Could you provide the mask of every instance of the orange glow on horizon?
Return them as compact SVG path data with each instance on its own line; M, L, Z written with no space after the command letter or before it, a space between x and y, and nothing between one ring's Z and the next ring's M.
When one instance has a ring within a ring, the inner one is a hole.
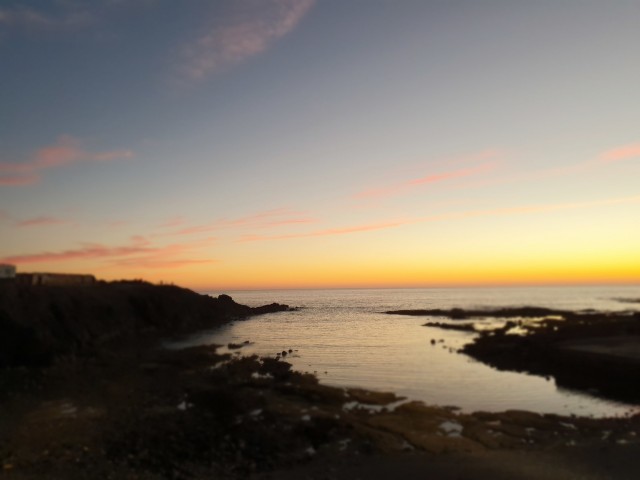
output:
M510 264L507 260L499 265L490 263L470 265L460 264L456 269L446 265L360 265L356 268L352 265L332 265L316 266L284 265L280 267L232 268L220 265L197 271L185 271L172 278L159 274L146 278L153 282L170 282L200 291L226 290L299 289L328 288L396 288L522 286L598 285L611 284L640 285L640 262L629 262L612 265L604 262L587 265L576 262L559 265L552 262Z

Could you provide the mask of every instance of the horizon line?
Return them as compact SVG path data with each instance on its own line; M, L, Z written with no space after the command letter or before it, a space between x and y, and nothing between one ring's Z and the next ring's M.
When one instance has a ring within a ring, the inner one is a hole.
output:
M275 287L238 288L198 287L187 287L199 292L221 291L244 292L270 291L313 290L399 290L440 289L481 289L504 288L566 288L589 287L599 288L608 287L635 287L640 288L640 280L635 281L573 282L539 283L498 283L476 284L463 284L455 285L451 284L435 285L378 286L331 286Z

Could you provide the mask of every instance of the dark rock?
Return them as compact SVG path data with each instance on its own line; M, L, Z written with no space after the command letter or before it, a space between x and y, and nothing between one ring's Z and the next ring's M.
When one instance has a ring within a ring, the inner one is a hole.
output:
M640 377L640 325L636 316L625 313L593 312L564 312L564 320L545 320L531 324L519 324L525 335L512 335L508 332L517 324L509 320L503 327L490 331L482 332L474 341L463 347L463 352L500 370L511 370L535 374L545 377L553 376L560 387L587 391L596 395L612 399L637 403L640 399L640 392L637 388ZM529 311L538 313L544 310L528 307Z
M473 318L485 318L489 317L498 318L515 318L519 317L526 318L542 318L552 316L560 316L564 317L572 314L570 312L539 307L524 306L509 308L467 310L459 308L445 309L425 309L403 310L388 311L384 313L391 314L417 316L438 316L445 317L456 320L463 320Z
M294 311L295 309L290 307L287 305L275 303L273 303L263 306L250 308L249 313L251 315L255 315L271 313L280 312Z
M6 282L0 284L0 367L26 365L31 366L51 364L57 357L93 355L97 350L128 342L134 345L144 340L218 326L237 318L245 318L253 315L290 310L286 305L274 304L253 308L237 303L226 294L215 298L172 285L155 285L141 281L121 282L102 282L89 286L32 286Z
M438 322L428 322L422 326L433 327L448 330L466 331L471 332L475 332L475 326L472 324L454 324ZM437 342L433 338L430 343L434 344Z

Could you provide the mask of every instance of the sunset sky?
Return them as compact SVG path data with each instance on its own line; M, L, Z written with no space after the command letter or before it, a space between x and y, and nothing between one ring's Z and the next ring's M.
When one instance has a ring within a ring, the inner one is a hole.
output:
M81 0L1 1L0 7L0 262L17 264L19 271L92 273L103 279L134 278L175 283L195 289L442 286L591 283L640 283L640 1L329 0Z

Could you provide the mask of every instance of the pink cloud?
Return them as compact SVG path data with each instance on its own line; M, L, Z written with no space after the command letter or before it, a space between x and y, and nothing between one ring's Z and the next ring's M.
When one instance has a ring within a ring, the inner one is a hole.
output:
M80 140L67 135L59 136L55 144L40 148L33 154L29 161L21 163L0 162L0 185L22 186L37 183L41 178L41 172L45 170L64 167L83 162L98 162L129 158L133 158L133 152L129 150L118 150L103 152L90 152L82 148Z
M149 253L155 253L154 249L145 244L137 244L133 243L129 245L113 247L109 247L101 244L91 243L86 243L80 248L54 252L49 251L45 252L7 257L2 260L10 263L23 264L47 262L58 262L82 259L95 259L125 256L134 254Z
M316 220L307 216L302 212L298 212L285 208L280 208L261 212L243 217L229 220L221 220L219 224L225 226L247 226L263 228L296 224L314 223Z
M394 221L371 224L359 225L348 227L336 228L317 231L312 233L312 236L320 236L341 235L364 232L393 228L412 223L406 219L401 221Z
M420 178L412 179L393 185L385 187L366 190L358 193L353 197L358 199L373 198L382 198L400 194L412 189L425 185L434 184L451 180L479 175L495 169L498 162L487 162L471 167L463 168L435 173ZM496 151L487 151L448 162L451 163L458 163L461 161L472 162L484 161L496 157L500 154Z
M29 254L10 256L0 259L0 262L4 262L16 264L30 264L84 260L90 261L101 260L111 265L146 268L164 268L174 266L216 262L210 258L194 258L185 256L206 245L210 244L211 238L203 242L193 243L173 244L162 246L156 246L143 236L133 236L128 244L116 246L109 246L97 243L85 243L79 248L60 251L48 251Z
M9 221L13 227L21 228L24 227L35 227L56 225L69 223L71 221L49 215L42 215L26 218L17 218L4 211L0 211L0 221L3 220Z
M15 226L19 227L23 227L44 226L55 225L67 223L67 221L62 219L50 216L40 216L16 222Z
M129 222L125 220L112 220L106 223L111 228L120 228L125 226L129 224Z
M240 240L244 242L267 240L276 240L302 238L332 236L343 235L395 228L415 222L415 220L398 220L392 221L367 224L320 230L304 233L277 235L245 235Z
M578 209L634 203L640 203L640 195L636 196L612 198L585 202L569 202L565 203L529 205L480 210L470 210L454 212L376 223L329 229L294 234L280 235L246 235L240 238L241 242L263 241L270 240L284 240L302 238L343 235L396 228L406 225L480 217L510 215L528 214Z
M185 227L173 233L176 235L190 235L210 232L214 231L219 228L217 224L213 223L214 224L195 225L197 226Z
M409 185L421 185L434 183L457 178L466 177L486 172L492 170L496 167L496 163L488 163L474 167L429 175L425 177L412 180L406 183Z
M640 203L640 196L621 197L582 202L571 202L551 204L524 205L520 206L480 210L472 210L447 213L417 218L413 223L420 223L478 217L526 214L540 213L565 210L569 210L634 203Z
M260 226L263 228L268 228L275 227L292 225L309 224L316 223L317 220L310 218L290 218L292 219L278 220L264 223Z
M164 268L178 268L192 265L217 263L217 260L208 258L184 258L183 255L193 249L194 244L174 244L159 248L152 252L147 252L143 255L135 255L114 259L112 263L117 266L132 268L149 268L153 269Z
M33 163L30 165L35 169L42 169L60 167L76 162L80 159L90 156L80 148L79 141L72 137L65 135L59 138L56 144L38 149L35 154Z
M627 160L635 158L640 158L640 144L633 144L606 151L594 158L577 163L539 170L513 174L489 179L475 179L473 184L475 187L509 183L538 181L549 178L570 176L594 172L608 164Z
M263 52L275 41L292 31L314 4L314 0L272 0L260 2L248 3L252 8L246 9L247 3L244 3L244 11L226 24L213 28L185 47L182 52L181 76L192 81L202 80L208 76L225 70L251 57Z
M609 206L623 204L636 203L640 203L640 195L636 196L622 197L603 199L584 202L571 202L555 204L548 204L512 207L478 212L481 214L494 214L498 215L507 214L523 214L562 210L567 210L587 208L603 206Z
M295 225L315 223L317 220L307 215L303 212L299 212L284 208L264 211L241 217L229 219L220 219L206 224L187 226L172 233L176 235L190 235L209 232L223 229L236 228L256 228L263 229Z
M171 269L176 269L193 265L218 263L218 261L214 259L168 259L163 256L158 256L151 258L142 258L124 259L113 263L118 266L130 268Z
M22 175L18 176L0 176L0 186L23 186L35 184L39 181L39 176L33 175ZM0 165L0 172L1 170L1 164Z
M604 162L613 162L627 160L632 158L636 158L640 157L640 143L637 143L616 148L605 152L600 155L600 160Z
M175 216L168 219L159 225L160 228L174 228L183 225L185 222L185 218L182 216Z

